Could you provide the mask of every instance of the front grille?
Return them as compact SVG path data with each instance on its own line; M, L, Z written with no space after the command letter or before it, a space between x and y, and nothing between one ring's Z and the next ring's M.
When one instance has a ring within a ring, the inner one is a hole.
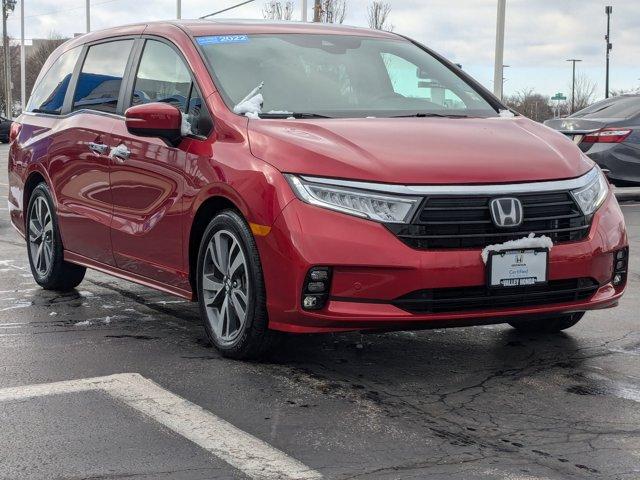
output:
M520 238L533 233L550 237L554 243L570 242L584 239L588 234L591 218L583 215L569 192L546 192L534 194L504 195L520 199L523 206L524 220L519 227L508 229L496 227L492 221L489 206L490 201L498 196L435 196L426 198L412 223L408 225L388 224L387 227L409 246L418 249L484 248L485 246Z
M392 302L395 306L412 313L444 313L501 308L511 308L573 302L588 299L597 291L599 284L591 278L578 278L580 279L556 280L543 285L520 287L490 289L484 286L455 288L447 288L416 291L399 298Z

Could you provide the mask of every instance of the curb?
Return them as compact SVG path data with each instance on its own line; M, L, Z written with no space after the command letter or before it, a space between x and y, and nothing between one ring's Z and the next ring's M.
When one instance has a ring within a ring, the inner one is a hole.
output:
M620 188L615 188L614 193L616 197L619 201L640 201L640 187L622 187Z

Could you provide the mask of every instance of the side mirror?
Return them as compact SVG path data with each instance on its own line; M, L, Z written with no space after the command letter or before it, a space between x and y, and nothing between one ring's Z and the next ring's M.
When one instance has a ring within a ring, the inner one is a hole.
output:
M131 107L125 111L125 120L128 131L132 134L145 137L157 137L163 139L173 146L177 146L182 138L181 128L182 122L182 114L178 108L166 103L154 102Z

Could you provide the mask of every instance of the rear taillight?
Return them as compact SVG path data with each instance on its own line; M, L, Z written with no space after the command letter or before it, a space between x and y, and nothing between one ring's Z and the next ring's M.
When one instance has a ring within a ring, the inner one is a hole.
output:
M582 140L582 142L587 143L619 143L623 141L631 134L632 130L630 129L606 128L585 135Z
M9 142L13 142L18 136L21 130L22 126L21 124L17 122L13 122L11 125L9 135Z

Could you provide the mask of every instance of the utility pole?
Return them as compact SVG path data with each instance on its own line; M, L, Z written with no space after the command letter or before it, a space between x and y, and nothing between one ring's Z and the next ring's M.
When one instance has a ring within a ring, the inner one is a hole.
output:
M502 86L502 90L504 93L504 83L507 79L504 75L504 69L511 67L511 65L504 65L503 63L502 67L503 69Z
M303 22L307 22L307 0L302 0L301 11L301 21Z
M583 61L580 59L568 59L565 61L572 62L572 88L571 109L570 114L573 114L575 111L575 94L576 72L576 63Z
M177 0L177 4L176 7L177 11L176 16L177 19L181 19L182 18L181 7L181 0Z
M319 22L321 21L322 13L322 0L315 0L314 3L314 15L313 22Z
M24 111L26 107L26 67L25 44L25 11L24 6L25 0L21 0L21 8L20 12L21 24L21 41L20 58L21 64L20 68L21 84L21 111Z
M494 71L494 94L501 100L503 96L503 68L504 46L505 29L506 7L506 0L498 0L497 11L496 45Z
M606 79L605 86L606 90L605 94L605 98L609 98L609 91L610 93L609 84L610 56L613 45L610 41L610 19L612 12L612 6L605 6L605 12L607 16L607 32L605 37L606 43Z
M90 0L86 0L86 33L89 33L91 30L90 11Z
M6 117L10 119L13 117L12 104L12 97L11 93L12 87L11 77L10 48L9 39L7 29L7 21L8 15L15 9L16 1L18 0L2 0L3 39L4 61L4 73L5 101L5 111Z

